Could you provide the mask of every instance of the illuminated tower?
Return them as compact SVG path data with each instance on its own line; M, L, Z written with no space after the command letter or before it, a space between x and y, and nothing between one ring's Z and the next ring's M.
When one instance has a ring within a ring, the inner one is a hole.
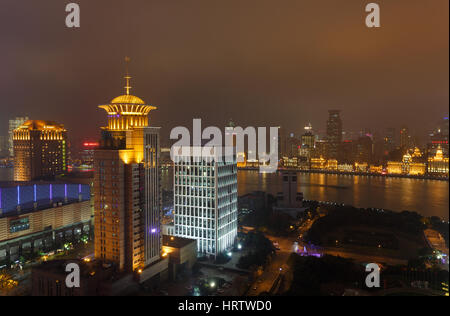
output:
M216 257L233 246L237 236L238 220L237 170L236 155L225 154L225 147L221 153L215 151L214 147L188 147L186 152L175 154L174 159L174 216L175 236L197 240L197 249L199 254Z
M99 149L95 151L94 160L95 178L94 182L95 202L95 257L105 262L114 263L120 270L131 271L142 273L148 266L161 260L161 213L159 164L160 156L160 143L159 128L148 127L148 113L157 108L147 104L141 99L130 94L130 77L127 72L126 78L125 94L113 99L109 104L98 106L108 113L108 126L102 129L102 136Z
M49 121L31 120L27 121L13 132L14 155L14 181L28 181L42 179L52 177L63 174L67 171L67 132L63 125Z

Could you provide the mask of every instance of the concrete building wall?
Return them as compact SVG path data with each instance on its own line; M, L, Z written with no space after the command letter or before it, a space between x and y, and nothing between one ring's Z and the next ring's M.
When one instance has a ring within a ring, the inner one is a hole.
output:
M16 216L0 218L0 242L17 238L42 231L48 227L50 227L54 230L77 223L89 221L91 216L90 201L83 201L85 202L74 203L44 210ZM12 221L16 221L21 219L27 219L29 224L29 229L16 232L10 232L10 225Z

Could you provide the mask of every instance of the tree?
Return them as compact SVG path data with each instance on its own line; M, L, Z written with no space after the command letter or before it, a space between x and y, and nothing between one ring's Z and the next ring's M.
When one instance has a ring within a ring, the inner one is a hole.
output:
M10 290L14 288L18 285L18 282L12 279L12 276L4 270L3 269L0 273L0 289L9 291Z

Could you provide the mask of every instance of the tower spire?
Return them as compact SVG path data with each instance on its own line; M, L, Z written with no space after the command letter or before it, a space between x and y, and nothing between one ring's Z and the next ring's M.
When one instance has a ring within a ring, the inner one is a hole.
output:
M129 65L130 59L127 55L125 58L126 74L124 78L126 79L126 84L125 88L126 92L126 95L129 95L130 93L131 88L130 83L131 76L129 75L129 71L128 67Z

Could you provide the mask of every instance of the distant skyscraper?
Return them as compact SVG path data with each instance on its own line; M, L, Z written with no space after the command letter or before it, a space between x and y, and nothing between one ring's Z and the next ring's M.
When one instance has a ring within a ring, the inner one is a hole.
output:
M396 133L396 129L394 128L387 128L384 139L385 150L387 151L391 151L395 149L397 143L396 138L397 140Z
M372 161L373 153L373 142L371 137L367 136L363 136L358 139L356 149L357 147L357 155L356 159L358 163L369 163L369 165Z
M407 150L411 148L412 144L412 140L408 127L405 126L401 128L400 133L400 146L403 150Z
M309 148L311 150L315 148L315 144L316 138L314 134L313 133L312 126L310 123L304 127L305 132L304 133L301 137L301 144L302 148L305 147Z
M191 155L184 156L175 154L174 169L174 213L175 235L197 240L197 248L199 253L207 255L216 256L233 246L237 233L237 172L236 157L227 158L209 149L203 149L203 158L195 153L198 148L190 146Z
M133 271L141 273L144 278L150 278L167 268L167 260L161 260L162 245L161 224L160 163L160 139L159 128L148 127L148 113L157 108L146 104L142 99L130 94L129 76L126 75L126 94L113 99L109 104L98 106L108 113L108 126L102 129L102 137L99 149L95 150L94 157L95 178L94 182L95 202L95 257L100 260L116 264L118 268L129 272ZM155 269L155 265L158 260L159 264Z
M6 136L0 136L0 157L2 158L8 156L9 156L9 138Z
M27 117L17 117L13 119L10 119L9 122L9 128L8 132L9 136L9 155L10 157L14 157L14 149L13 138L14 130L15 130L21 126L24 123L30 119Z
M340 110L329 110L329 118L327 122L327 129L328 151L328 158L335 159L339 159L340 148L342 140L342 121L340 117Z
M67 132L63 125L49 121L41 121L31 120L27 121L13 132L14 158L14 177L15 181L28 181L57 176L67 172Z

